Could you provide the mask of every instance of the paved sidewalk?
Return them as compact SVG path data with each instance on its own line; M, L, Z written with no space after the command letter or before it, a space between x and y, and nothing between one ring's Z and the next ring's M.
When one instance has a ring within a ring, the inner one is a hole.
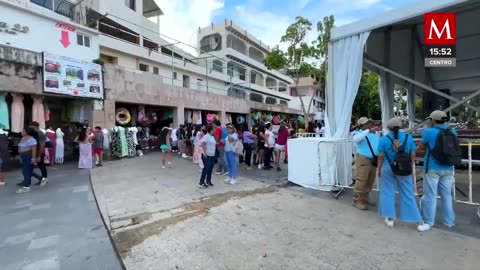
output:
M205 189L197 189L199 169L188 160L175 159L174 168L160 169L160 154L153 153L142 157L111 162L104 167L92 170L92 181L104 216L110 221L115 240L128 269L149 270L165 269L206 270L231 270L272 269L278 270L309 269L365 270L370 269L422 269L449 270L453 269L472 270L477 269L480 262L480 241L478 237L459 234L454 231L434 229L425 233L418 233L413 225L398 223L394 229L386 227L374 211L358 211L342 200L335 200L327 193L308 190L300 187L285 185L285 172L241 171L238 185L233 186L223 183L224 177L216 176L213 181L216 187Z
M104 270L117 270L121 268L98 211L90 184L88 170L78 170L75 164L70 163L62 166L49 167L49 183L46 188L32 187L29 193L15 195L16 183L22 179L21 172L15 171L6 174L7 184L5 188L0 189L0 269L5 270L87 270L99 269Z

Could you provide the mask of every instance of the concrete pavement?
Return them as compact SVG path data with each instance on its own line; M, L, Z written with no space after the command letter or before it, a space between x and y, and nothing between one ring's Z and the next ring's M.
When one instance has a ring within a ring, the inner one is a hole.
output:
M49 183L46 188L32 187L29 193L15 195L16 185L22 178L21 173L17 171L6 173L7 186L0 189L0 269L5 270L83 270L87 269L116 270L121 269L121 265L116 255L96 205L90 184L88 170L78 170L75 162L61 166L49 167Z
M308 190L295 186L286 185L286 172L241 171L239 185L231 186L223 183L224 177L216 176L213 181L216 187L205 189L196 188L200 170L189 160L176 159L172 169L160 169L160 154L155 154L108 163L105 167L92 170L92 180L103 214L109 222L117 244L128 269L210 269L357 269L477 269L480 259L480 234L474 229L471 236L448 230L435 228L425 233L418 233L413 225L400 223L394 228L387 228L374 211L359 211L350 206L348 195L336 201L327 193Z

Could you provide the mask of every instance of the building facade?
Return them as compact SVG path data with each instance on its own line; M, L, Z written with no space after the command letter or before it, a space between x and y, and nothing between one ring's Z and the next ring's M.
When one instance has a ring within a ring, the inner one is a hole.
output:
M312 77L300 77L296 86L294 83L290 85L290 93L294 98L291 99L289 103L289 107L303 111L301 99L302 99L306 111L311 102L310 108L309 115L317 114L319 112L325 112L325 101L323 91L319 89L315 81Z
M300 114L298 110L288 108L288 103L292 98L288 93L289 78L277 72L268 71L260 61L268 51L268 47L258 42L251 48L253 58L235 53L214 56L204 53L194 56L180 49L175 42L169 42L159 34L163 12L154 0L90 0L86 1L62 0L0 0L0 9L4 15L0 27L0 92L25 94L42 96L47 105L56 111L62 110L49 99L64 105L63 98L69 98L82 103L83 122L91 126L99 125L110 129L118 124L118 111L137 112L140 105L151 118L166 120L158 125L192 123L192 113L201 112L204 120L206 114L214 114L224 122L232 122L232 118L248 122L251 111L275 114ZM103 90L102 97L95 99L81 98L76 96L50 95L44 91L44 72L42 58L42 52L54 54L90 63L94 61L103 64ZM248 80L239 63L248 65ZM204 45L202 38L206 31L199 31L199 46ZM225 68L218 69L219 60ZM226 35L225 42L231 39ZM254 40L250 35L245 36Z

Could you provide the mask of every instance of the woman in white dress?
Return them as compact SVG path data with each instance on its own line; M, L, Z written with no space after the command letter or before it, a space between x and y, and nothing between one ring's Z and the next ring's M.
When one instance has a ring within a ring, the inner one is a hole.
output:
M55 163L59 164L63 164L64 160L64 142L63 140L64 134L60 128L57 128L56 131L56 139L55 158Z

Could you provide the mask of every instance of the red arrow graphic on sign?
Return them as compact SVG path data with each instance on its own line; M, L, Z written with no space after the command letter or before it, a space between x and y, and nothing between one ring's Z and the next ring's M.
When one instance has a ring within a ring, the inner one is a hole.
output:
M69 41L69 32L67 31L63 31L62 29L61 33L61 37L60 41L62 45L66 48L71 44Z

